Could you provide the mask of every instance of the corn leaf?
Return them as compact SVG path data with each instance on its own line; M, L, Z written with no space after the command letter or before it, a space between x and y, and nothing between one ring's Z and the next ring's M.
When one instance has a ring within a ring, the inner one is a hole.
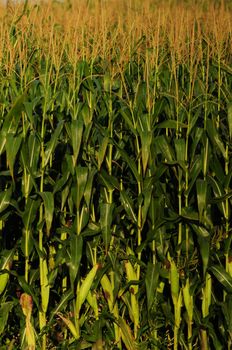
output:
M44 159L43 166L46 167L49 161L49 160L53 153L57 145L58 139L63 127L64 123L62 120L61 122L59 122L55 130L52 135L50 140L47 143L45 149L45 155Z
M218 265L214 265L209 268L209 273L210 271L223 286L227 292L231 294L232 292L232 278L229 274L222 266Z
M79 269L80 267L80 262L82 257L83 241L82 236L74 234L72 234L70 238L70 260L68 264L69 268L70 278L72 286L73 285Z
M16 156L19 150L21 144L22 138L20 135L17 135L17 137L10 133L8 133L6 137L6 146L7 162L9 166L12 179L14 179L14 167Z
M205 209L206 211L207 204L206 200L207 188L207 180L197 179L196 183L197 195L198 208L199 216L200 221L202 221L203 213Z
M9 206L12 193L12 189L11 187L6 190L0 193L0 213L2 212Z
M8 319L9 315L14 305L14 303L10 301L6 302L2 302L0 306L0 335L2 335L7 324Z
M229 136L231 141L232 137L232 104L231 102L228 104L227 117L229 129Z
M128 194L127 194L125 190L121 190L123 191L120 191L120 199L123 206L126 212L133 222L137 223L137 219L134 211L133 204L132 200L131 199Z
M112 235L112 228L111 228L113 217L114 204L112 203L101 203L100 206L100 223L103 237L103 241L105 246L106 251L108 251L108 250Z
M191 224L191 226L197 235L197 237L199 245L200 252L203 264L203 273L205 276L208 266L210 249L210 234L204 227L198 226L195 224Z
M79 314L81 307L83 304L90 290L97 272L100 266L99 264L95 264L89 272L86 277L81 284L80 288L76 297L76 301L77 313Z
M147 267L145 281L146 288L147 304L148 312L150 311L154 302L156 297L157 289L159 281L159 265L157 264L153 264L150 262L148 262Z
M121 317L120 316L117 322L121 330L122 334L122 339L125 345L127 350L136 350L138 349L138 345L134 338L132 334L132 332L130 328L127 324L125 320Z
M80 149L82 139L83 129L83 122L81 118L79 118L75 120L72 120L71 125L71 139L73 150L73 165L75 166L76 164Z
M47 234L49 237L52 224L53 219L54 207L54 198L53 193L49 192L40 192L40 196L41 196L43 201L45 213L45 218Z
M60 301L53 310L50 315L49 323L47 324L51 324L52 321L55 315L57 315L60 311L64 310L67 304L73 297L73 291L70 289L63 294L60 300Z

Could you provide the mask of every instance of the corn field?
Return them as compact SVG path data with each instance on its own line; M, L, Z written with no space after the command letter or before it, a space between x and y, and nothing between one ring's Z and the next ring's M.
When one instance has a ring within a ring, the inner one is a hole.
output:
M232 246L231 239L232 171L232 9L230 1L80 0L8 3L0 8L0 350L22 349L33 350L59 349L184 350L232 350Z

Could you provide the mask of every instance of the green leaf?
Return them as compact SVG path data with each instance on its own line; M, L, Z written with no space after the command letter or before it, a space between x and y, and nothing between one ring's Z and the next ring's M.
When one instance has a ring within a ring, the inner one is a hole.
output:
M226 298L222 305L222 310L226 321L226 325L229 332L232 332L232 295L227 293Z
M191 165L192 163L193 162L195 158L196 152L197 147L202 137L204 130L205 129L200 128L196 128L195 130L194 128L194 132L191 135L192 140L191 151Z
M203 217L203 213L206 209L207 205L206 199L207 189L207 181L202 179L197 179L196 183L197 193L197 200L198 204L199 218L202 223Z
M125 121L128 125L129 128L134 135L137 135L137 131L135 127L134 128L134 123L132 121L131 113L129 109L123 108L121 108L119 112L121 114Z
M15 159L21 144L22 138L20 135L14 136L14 134L10 134L12 133L6 135L6 148L7 162L9 166L11 175L14 180L14 169Z
M0 213L2 212L9 206L12 193L12 187L10 187L10 188L2 192L0 192Z
M82 282L79 290L77 293L76 299L76 303L77 313L79 314L81 308L91 288L95 277L98 270L101 266L97 262L88 273L84 280Z
M12 250L4 250L1 252L0 271L0 294L2 294L5 289L9 279L9 275L8 270L9 272L10 268L12 262L15 249L10 249Z
M77 165L76 164L80 149L81 141L82 141L83 127L83 122L82 118L79 118L75 120L72 120L71 125L71 139L73 150L73 166Z
M103 169L102 168L100 173L98 173L99 178L104 186L106 187L108 191L113 191L115 189L119 190L120 188L120 186L117 178L113 176L108 174L108 173Z
M217 146L224 158L226 157L226 153L225 150L224 145L219 136L219 135L218 131L217 131L213 121L209 119L207 121L207 132L210 138L210 139L214 146Z
M224 183L224 187L225 189L229 189L232 176L232 164L231 162L228 173L225 177Z
M45 214L44 213L45 218L47 234L49 236L52 223L53 219L54 207L54 197L52 192L40 192L40 196L42 197L44 206Z
M40 148L40 142L36 134L37 133L32 133L29 135L28 142L28 147L29 159L29 163L28 165L33 173L35 173L37 170L38 162L40 154L39 150Z
M7 250L6 251L5 249L1 251L1 252L0 269L2 270L7 269L7 268L11 262L12 262L15 251L15 249Z
M156 291L158 286L159 278L159 265L157 264L153 264L150 262L148 262L147 267L145 279L146 292L147 300L147 304L148 312L150 311L154 302L156 295Z
M232 137L232 103L231 101L228 105L227 119L228 121L229 131L229 136L231 141Z
M51 313L51 314L48 325L51 324L52 321L55 315L64 309L67 304L68 304L69 300L73 298L74 297L72 289L70 289L64 293L61 298L60 301L56 307L55 307Z
M100 223L102 232L103 240L105 247L106 251L108 251L108 250L112 235L112 227L111 229L113 213L114 208L114 204L112 203L101 203L100 206Z
M144 190L142 194L144 199L142 209L142 229L147 219L147 216L151 201L152 193L152 185L149 186L149 187Z
M154 140L154 144L155 144L158 151L160 153L164 156L162 157L166 159L169 161L173 161L174 159L174 154L173 150L168 142L166 137L163 135L159 136L157 136Z
M183 128L187 128L187 125L183 123L179 122L175 121L177 120L169 119L171 120L166 120L156 125L155 128L175 129L177 129L177 127Z
M23 103L25 99L26 95L26 93L24 93L16 99L12 107L7 115L4 119L4 122L2 128L0 132L0 155L2 154L6 142L6 138L8 134L15 134L20 124L19 121L21 117L21 112L23 111L24 107Z
M214 348L217 350L225 350L225 346L221 343L222 339L221 334L218 332L216 330L216 333L212 327L209 327L209 335L212 340L213 345L214 343Z
M27 249L27 253L29 257L34 247L34 241L35 241L32 236L32 230L26 230L24 229L23 231L21 240L20 244L22 252L23 252L24 256L26 255L26 247ZM27 233L27 237L26 235Z
M125 210L128 215L132 220L132 221L136 223L137 221L137 220L133 207L133 203L129 196L126 192L127 191L124 190L120 191L120 199L123 206Z
M83 240L81 235L72 234L70 238L70 260L68 264L69 268L70 278L72 286L74 285L74 282L77 275L79 269L82 256Z
M232 191L229 191L231 192L225 194L222 196L216 197L210 200L210 203L219 203L223 202L227 199L231 198L232 196Z
M177 166L185 172L186 172L187 168L185 162L180 160L178 161L165 161L163 164L166 166L170 166L172 167Z
M40 199L34 200L30 198L28 198L25 210L22 216L22 218L24 225L25 229L28 230L35 219L37 214L37 211L41 201Z
M191 113L189 124L188 132L188 136L191 132L191 131L194 127L199 117L201 117L202 113L202 109L201 106L195 111L193 112L195 113Z
M58 139L63 127L64 121L60 121L57 126L54 132L53 133L51 138L49 142L47 142L45 149L45 155L43 163L43 166L46 167L47 163L48 165L49 160L53 153L57 145Z
M73 192L74 198L75 203L77 210L80 210L80 204L82 199L85 192L86 187L88 178L88 168L86 167L77 166L75 170L76 170L76 179L77 185Z
M62 175L62 177L58 179L54 185L53 190L53 194L55 195L56 193L61 191L62 193L62 197L63 195L63 190L64 192L66 187L64 187L70 177L70 173L67 168L66 170ZM62 208L61 210L63 209L63 205L62 204Z
M210 234L204 227L193 224L191 224L191 226L197 235L198 242L199 244L200 252L203 264L203 274L204 276L208 267L209 258L210 250Z
M131 330L125 320L121 317L120 316L116 322L119 326L121 330L122 334L122 339L125 345L127 350L137 350L139 349L138 345L133 336Z
M116 144L115 144L121 156L127 164L131 170L137 182L140 182L140 176L138 172L136 164L134 160L121 148Z
M212 266L209 268L209 272L211 272L224 287L225 289L228 293L232 293L232 278L228 272L221 266L219 265L214 265L216 266Z
M142 149L142 155L143 173L145 174L147 167L148 161L150 154L150 150L152 139L152 132L147 130L145 131L140 133Z
M188 188L185 192L185 195L187 195L187 197L195 184L198 177L202 169L202 164L200 156L197 156L194 161L191 167L189 172L191 176Z
M9 301L10 302L2 302L0 306L0 335L2 335L7 324L9 314L11 311L14 305L14 303Z
M191 209L193 208L189 207L183 207L181 213L181 217L188 221L197 221L198 223L199 217L198 213Z
M85 201L88 209L89 209L90 204L92 196L93 188L93 183L94 177L97 171L94 167L93 169L89 170L88 175L87 183L86 184L84 194Z
M31 147L24 142L21 148L20 153L21 166L22 166L24 173L24 179L22 183L22 189L24 197L28 198L31 192L33 185L34 187L36 192L38 192L38 187L36 181L36 171L37 169L32 170L30 167L29 152L29 147ZM37 157L39 157L39 146L38 149L34 151L37 153Z
M217 181L211 176L207 176L207 180L209 184L210 184L213 190L214 194L216 198L221 197L223 197L225 194L223 189L219 181ZM217 204L220 210L224 216L225 218L226 216L226 211L225 202L221 202L221 201L218 203Z
M107 136L105 136L102 141L100 145L99 144L99 149L97 155L98 166L98 170L102 169L101 168L102 163L105 157L106 152L109 142L109 137Z
M222 165L221 157L218 157L216 153L214 153L213 157L213 161L210 162L210 167L212 175L213 178L217 179L217 182L225 188L226 187L222 185L225 183L225 170ZM208 169L207 170L208 172ZM207 175L207 172L206 173Z
M185 139L181 138L179 139L175 139L174 143L175 145L176 157L177 161L179 161L184 162L185 160L185 151L186 147L185 143Z

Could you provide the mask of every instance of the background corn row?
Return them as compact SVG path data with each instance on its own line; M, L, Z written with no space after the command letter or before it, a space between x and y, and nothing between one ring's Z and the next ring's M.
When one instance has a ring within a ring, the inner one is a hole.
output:
M231 94L231 12L226 2L198 5L170 2L169 6L150 2L117 3L121 11L109 19L114 3L80 1L79 11L70 1L61 6L54 3L31 7L8 8L1 26L0 147L0 343L1 349L72 349L231 349L232 337L231 176L232 101ZM88 22L94 11L98 11L96 22ZM152 22L156 12L158 21ZM83 12L89 15L83 19Z

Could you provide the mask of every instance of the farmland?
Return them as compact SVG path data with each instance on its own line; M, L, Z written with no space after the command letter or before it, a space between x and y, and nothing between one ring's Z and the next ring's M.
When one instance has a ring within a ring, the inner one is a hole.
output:
M228 1L82 0L56 1L8 3L0 9L0 350L17 349L99 349L143 350L150 349L217 350L232 349L232 249L231 244L232 158L232 9Z

